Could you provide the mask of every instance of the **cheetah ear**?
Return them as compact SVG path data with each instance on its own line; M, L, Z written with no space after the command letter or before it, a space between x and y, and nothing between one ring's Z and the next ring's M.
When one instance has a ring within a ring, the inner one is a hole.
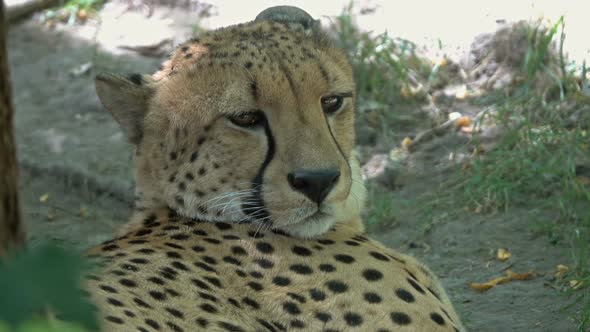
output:
M141 141L143 134L143 122L148 109L148 103L153 92L152 79L149 75L132 74L127 76L123 76L109 73L102 73L97 75L95 82L96 91L99 98L104 107L110 112L121 127L130 142L136 145Z
M302 25L305 30L311 30L317 28L320 24L319 20L314 20L312 16L305 11L297 7L291 6L275 6L266 9L259 13L255 19L256 22L261 21L272 21L276 22L289 24L294 23Z

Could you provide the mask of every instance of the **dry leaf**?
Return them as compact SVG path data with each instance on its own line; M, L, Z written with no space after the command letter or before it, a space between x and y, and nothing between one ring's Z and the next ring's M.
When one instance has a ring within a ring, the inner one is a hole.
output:
M408 150L410 146L413 142L412 138L406 137L402 140L401 144L402 148Z
M533 271L531 271L519 274L509 270L506 271L506 276L496 278L484 283L470 283L470 287L478 291L486 291L500 284L508 282L514 280L528 280L534 278Z
M500 248L497 250L496 259L503 262L507 260L511 257L511 253L506 249L504 248Z
M459 127L467 127L471 125L472 123L472 119L467 116L463 116L457 119L456 126Z
M554 277L558 279L562 279L567 273L569 269L568 266L560 264L556 266L556 272L554 275Z
M50 221L54 220L56 217L56 213L53 211L49 211L46 216L47 220Z
M569 284L570 286L573 290L577 290L581 288L583 286L584 282L579 280L570 280Z
M47 202L49 198L49 194L47 193L43 194L42 196L40 196L39 200L41 203L45 203Z

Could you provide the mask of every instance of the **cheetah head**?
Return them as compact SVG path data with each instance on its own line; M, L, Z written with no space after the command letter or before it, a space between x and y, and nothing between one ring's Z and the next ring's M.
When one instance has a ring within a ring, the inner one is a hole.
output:
M167 206L184 216L203 220L248 223L285 232L294 236L309 238L323 233L336 223L358 220L365 196L358 163L354 154L354 120L355 86L351 67L344 54L322 32L318 23L300 8L282 6L268 9L259 14L255 21L213 31L180 45L155 75L124 75L102 74L96 77L97 93L104 106L111 112L135 147L137 206L143 208Z

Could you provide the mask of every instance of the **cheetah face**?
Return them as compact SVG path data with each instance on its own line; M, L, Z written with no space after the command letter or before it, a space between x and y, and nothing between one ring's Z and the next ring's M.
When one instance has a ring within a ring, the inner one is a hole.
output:
M336 223L358 218L364 195L358 164L354 155L354 82L351 68L344 55L318 29L318 24L302 11L289 14L291 19L263 12L256 21L211 32L180 46L158 72L151 76L133 76L99 75L96 82L98 95L103 103L113 114L136 147L136 177L139 208L169 206L183 216L213 221L226 221L255 224L258 228L272 228L299 237L312 237L323 233Z

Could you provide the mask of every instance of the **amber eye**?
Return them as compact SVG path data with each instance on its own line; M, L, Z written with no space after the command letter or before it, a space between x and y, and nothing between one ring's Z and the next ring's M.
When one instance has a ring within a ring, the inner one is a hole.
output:
M331 95L333 96L329 96L323 97L321 99L321 103L323 111L327 114L332 114L338 111L341 107L343 103L343 97L338 95Z
M256 127L262 124L264 120L264 114L260 111L252 111L248 112L244 112L229 116L228 118L234 125L245 128L251 128Z

